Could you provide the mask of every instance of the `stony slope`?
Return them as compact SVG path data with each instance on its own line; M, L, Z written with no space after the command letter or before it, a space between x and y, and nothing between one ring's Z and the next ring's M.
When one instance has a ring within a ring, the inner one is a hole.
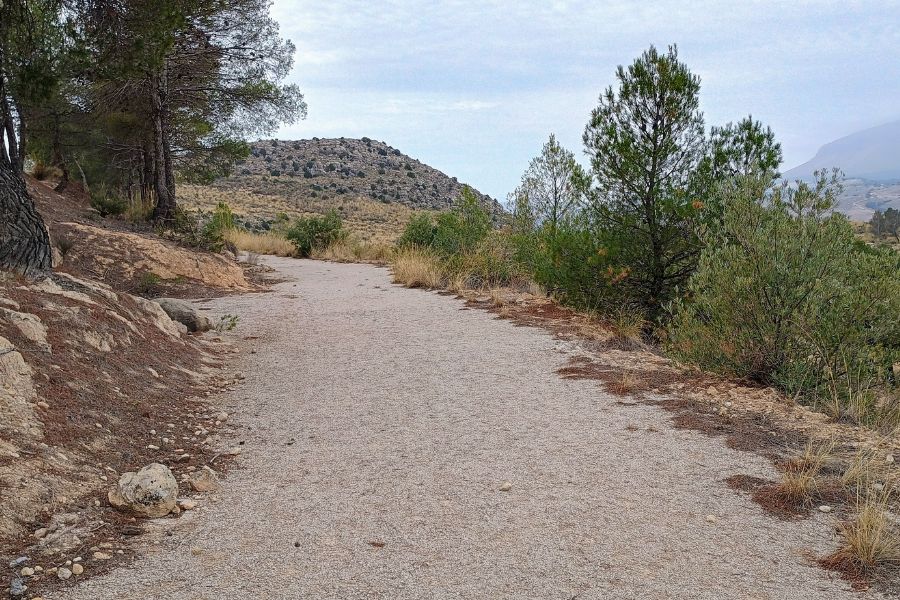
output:
M367 138L357 139L344 138L334 139L314 139L293 141L265 140L252 144L250 157L237 166L232 176L217 185L235 186L265 194L270 187L289 185L293 195L338 202L342 200L362 197L385 203L399 203L414 209L444 210L451 207L465 184L419 161L384 143ZM496 200L473 189L481 202L493 214L499 216L504 211Z

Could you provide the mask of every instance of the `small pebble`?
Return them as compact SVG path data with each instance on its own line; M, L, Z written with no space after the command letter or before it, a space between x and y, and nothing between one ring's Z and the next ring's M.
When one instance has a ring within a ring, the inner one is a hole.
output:
M93 558L96 560L109 560L112 558L111 555L103 552L98 551L93 553Z
M31 577L35 572L33 568L29 567L23 567L20 572L21 577Z
M14 578L11 582L9 592L10 597L15 598L19 598L25 595L28 588L27 587L22 579L18 578Z
M81 575L84 571L84 567L79 563L77 563L72 566L71 570L72 574L77 575Z
M818 510L823 513L828 513L832 512L833 508L827 505L823 505L818 507Z
M512 483L508 481L504 481L499 488L499 492L500 491L506 492L511 490L512 488Z
M712 515L707 515L706 518L706 522L711 523L716 523L718 522L718 518L716 516Z
M197 506L197 502L193 500L188 499L182 500L177 503L182 510L187 511L194 510Z
M65 567L62 567L57 570L57 577L61 580L68 580L73 575L72 571Z
M888 454L885 459L886 464L892 464L895 462L895 458L893 454Z

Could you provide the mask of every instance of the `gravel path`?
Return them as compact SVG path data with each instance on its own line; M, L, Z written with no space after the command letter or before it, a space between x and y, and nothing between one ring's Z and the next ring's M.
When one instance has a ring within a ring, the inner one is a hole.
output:
M271 293L217 299L214 310L241 315L236 337L249 351L238 361L247 381L222 399L232 410L246 446L218 499L187 515L170 535L146 536L146 555L133 564L69 589L66 599L289 599L524 598L561 600L615 598L801 599L868 598L814 565L809 557L834 547L830 514L791 524L768 517L746 497L729 490L721 480L738 473L768 477L775 475L765 459L728 449L721 440L672 427L668 413L650 406L619 406L592 381L563 380L554 373L572 348L539 329L518 327L446 296L392 286L384 268L267 258L288 280Z

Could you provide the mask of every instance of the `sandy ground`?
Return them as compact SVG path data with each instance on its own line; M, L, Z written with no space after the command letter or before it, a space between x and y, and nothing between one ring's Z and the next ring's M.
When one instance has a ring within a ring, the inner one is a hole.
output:
M781 522L726 486L722 480L737 473L774 478L768 460L726 448L723 441L672 427L668 413L648 405L621 406L591 381L562 380L555 372L575 348L539 329L517 327L446 296L392 286L384 268L267 258L288 280L273 292L217 299L216 311L241 315L236 337L248 349L238 365L247 382L225 398L245 448L218 499L189 514L170 536L147 536L147 554L135 563L67 590L65 598L94 599L505 598L561 599L614 598L800 599L869 598L813 564L813 557L833 549L833 515L818 514L803 522Z

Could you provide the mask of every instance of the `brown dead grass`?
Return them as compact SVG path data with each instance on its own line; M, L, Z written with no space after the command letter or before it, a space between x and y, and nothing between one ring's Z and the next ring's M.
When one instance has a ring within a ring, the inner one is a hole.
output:
M238 249L259 254L272 255L284 257L296 255L296 246L283 237L273 232L257 233L239 229L227 230L224 236L226 241L235 245Z
M880 493L869 492L857 499L857 507L853 516L839 525L839 531L842 539L840 547L833 553L819 561L825 567L840 572L847 579L858 581L866 581L872 578L888 577L896 580L900 571L900 525L889 515L890 492L886 490Z
M346 263L366 263L384 265L390 261L394 254L393 248L388 244L362 241L351 235L349 238L337 241L324 248L312 250L311 258Z
M414 249L408 249L397 253L392 262L392 269L393 281L408 287L434 289L442 287L444 276L443 268L438 258L425 251Z

